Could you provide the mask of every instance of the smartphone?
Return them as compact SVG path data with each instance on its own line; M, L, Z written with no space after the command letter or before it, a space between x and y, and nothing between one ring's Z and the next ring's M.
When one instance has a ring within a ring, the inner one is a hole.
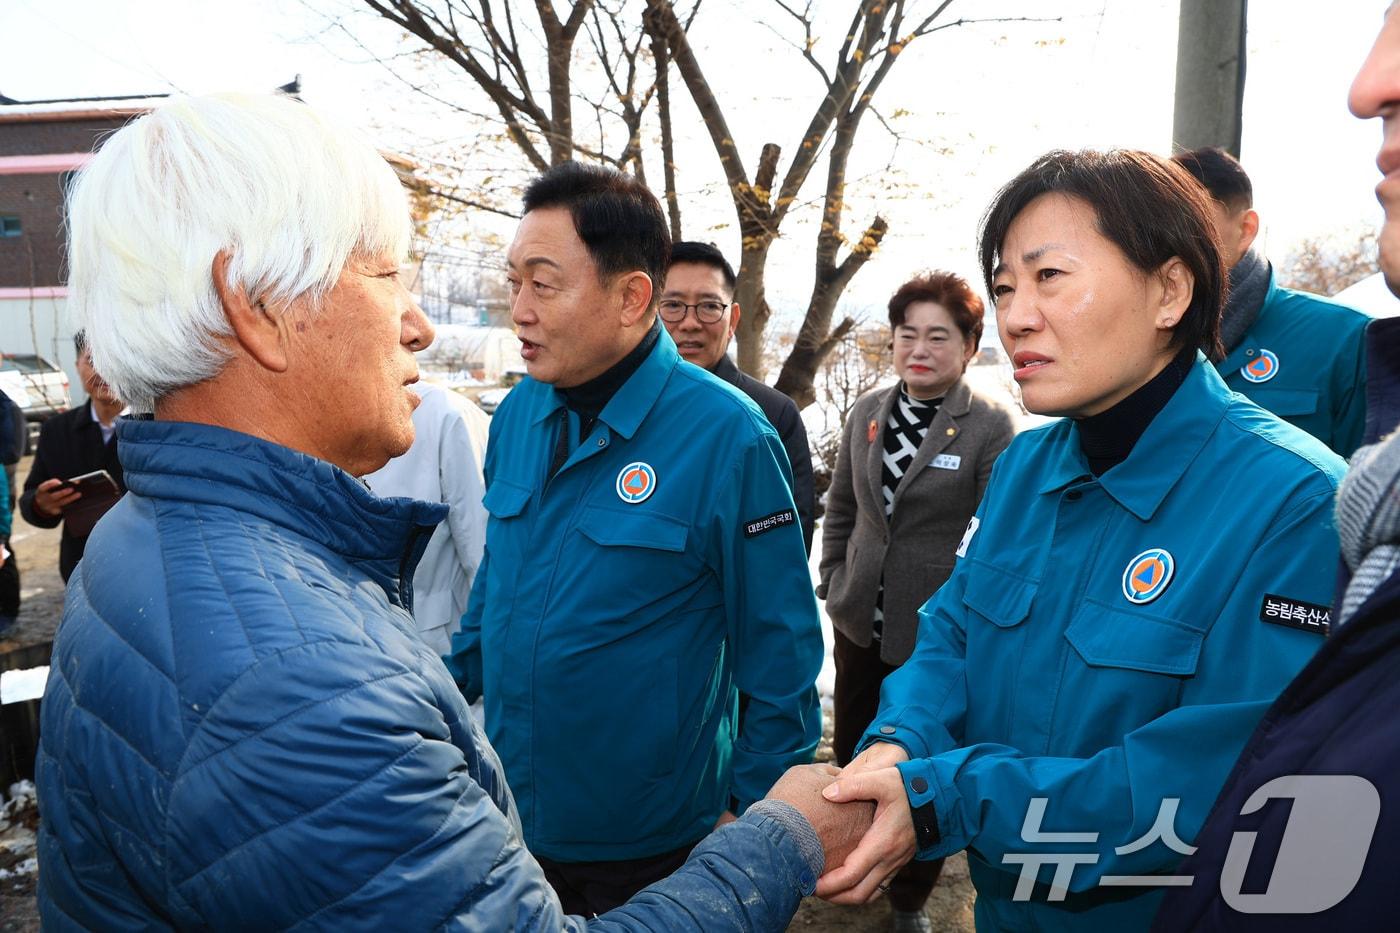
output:
M105 470L99 470L63 480L58 488L67 489L74 489L81 493L85 499L108 497L117 497L120 493L120 489L109 473Z

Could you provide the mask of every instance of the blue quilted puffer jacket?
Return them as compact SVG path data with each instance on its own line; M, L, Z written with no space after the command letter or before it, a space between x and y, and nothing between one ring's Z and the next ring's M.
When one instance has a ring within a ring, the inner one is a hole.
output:
M439 659L414 634L407 580L445 506L403 499L378 499L357 480L323 461L229 430L184 423L133 420L120 426L119 448L130 492L98 525L69 587L43 708L39 760L41 917L46 930L222 929L451 930L782 929L813 882L812 868L781 821L761 812L710 836L681 871L592 923L563 915L536 862L522 846L514 806L495 757Z

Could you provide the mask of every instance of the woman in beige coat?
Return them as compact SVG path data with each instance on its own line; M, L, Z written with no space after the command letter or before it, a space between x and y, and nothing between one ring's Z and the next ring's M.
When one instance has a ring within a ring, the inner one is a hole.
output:
M987 484L994 461L1013 437L1009 411L971 391L962 377L982 335L983 303L964 279L945 271L914 278L899 288L889 302L894 364L900 383L862 396L848 417L823 520L819 597L823 597L834 627L836 676L834 749L838 764L846 765L878 708L881 681L909 657L915 644L919 608L950 576L959 543ZM900 871L889 888L896 931L928 930L921 909L937 878L942 862L913 862Z

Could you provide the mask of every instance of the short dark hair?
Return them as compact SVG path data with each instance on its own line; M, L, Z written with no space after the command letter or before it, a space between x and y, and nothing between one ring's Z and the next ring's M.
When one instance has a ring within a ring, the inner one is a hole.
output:
M909 306L917 302L934 302L947 309L965 339L979 344L983 331L984 303L965 279L953 273L944 271L930 271L912 278L900 286L889 301L889 319L892 330L904 324Z
M76 357L81 357L84 352L87 348L88 344L85 330L79 330L73 335L73 339Z
M1203 147L1175 154L1172 158L1202 184L1214 199L1234 213L1252 207L1252 182L1242 166L1231 154L1219 147Z
M1211 215L1207 193L1179 164L1145 151L1125 150L1069 152L1057 149L1042 156L999 191L982 221L978 255L989 295L1000 259L1000 251L1012 222L1032 201L1044 194L1057 193L1083 201L1094 211L1098 231L1117 246L1134 266L1145 274L1153 273L1174 256L1182 260L1194 278L1192 302L1174 329L1172 346L1200 348L1213 360L1224 357L1219 334L1228 278Z
M732 267L721 252L714 244L695 241L678 241L672 245L668 268L680 263L692 263L711 267L720 271L732 297L737 285L737 277Z
M671 242L664 214L654 194L637 179L605 166L568 161L553 167L530 183L523 194L524 213L557 206L571 212L576 232L585 245L596 266L600 280L635 271L645 272L652 280L654 305L669 265Z

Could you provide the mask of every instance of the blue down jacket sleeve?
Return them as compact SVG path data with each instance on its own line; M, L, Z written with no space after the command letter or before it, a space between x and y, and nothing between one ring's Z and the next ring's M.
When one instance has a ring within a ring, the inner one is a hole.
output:
M757 814L708 838L680 871L637 896L626 906L592 922L564 916L538 865L522 845L507 791L499 780L495 756L458 701L461 719L452 723L436 693L442 688L388 655L360 644L319 641L265 656L247 669L198 723L168 794L169 902L180 907L172 925L182 928L383 930L386 917L399 929L524 930L782 930L814 881L796 843L773 818Z

